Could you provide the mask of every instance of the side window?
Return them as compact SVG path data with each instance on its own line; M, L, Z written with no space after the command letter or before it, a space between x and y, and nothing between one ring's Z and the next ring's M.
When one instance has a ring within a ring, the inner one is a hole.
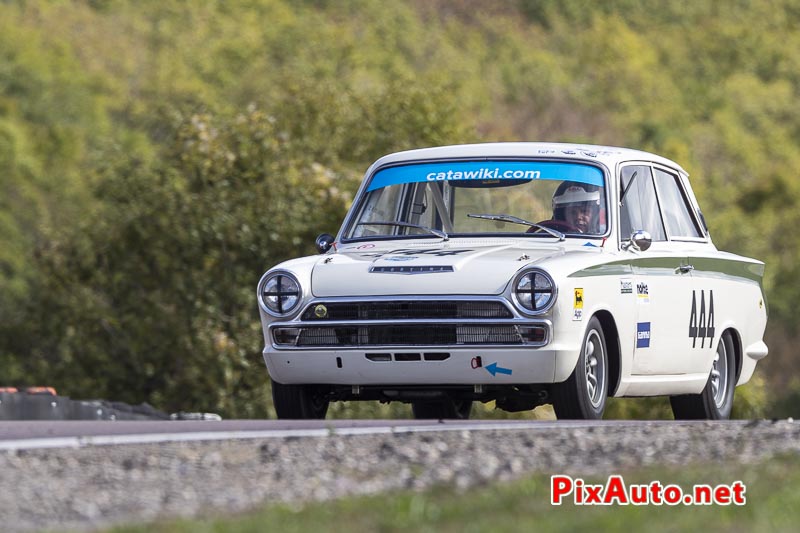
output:
M666 241L666 236L657 201L651 168L643 165L633 165L622 168L621 178L620 233L623 240L627 239L633 231L644 230L650 233L653 241Z
M655 178L665 222L669 233L671 237L701 237L700 231L691 217L688 203L679 186L677 176L659 169L655 169Z

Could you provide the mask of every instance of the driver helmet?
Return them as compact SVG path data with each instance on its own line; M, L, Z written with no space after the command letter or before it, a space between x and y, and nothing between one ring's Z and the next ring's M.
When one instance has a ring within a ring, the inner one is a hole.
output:
M559 186L554 193L552 201L553 217L556 220L566 221L566 208L570 206L575 206L590 207L591 221L589 227L591 233L603 233L605 230L605 221L604 210L601 209L601 192L600 187L593 185L568 181L564 181Z

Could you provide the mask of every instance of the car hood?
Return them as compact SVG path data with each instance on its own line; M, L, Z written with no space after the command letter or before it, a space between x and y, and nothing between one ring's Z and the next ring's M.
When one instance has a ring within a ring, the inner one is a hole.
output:
M465 243L441 243L437 246L380 247L372 244L346 247L333 254L324 256L315 264L312 274L312 292L315 297L400 295L475 294L496 295L502 293L517 271L526 266L556 255L564 255L563 246L540 243L534 248L514 243L487 244Z

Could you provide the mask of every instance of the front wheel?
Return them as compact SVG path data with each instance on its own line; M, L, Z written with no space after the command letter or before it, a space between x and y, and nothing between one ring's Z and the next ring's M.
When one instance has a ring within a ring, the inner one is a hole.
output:
M553 408L558 419L583 419L594 420L601 419L604 412L608 390L608 359L605 339L602 327L599 321L595 316L588 323L586 334L583 340L581 353L574 371L566 381L554 385L552 393L553 399Z
M324 419L328 410L329 402L324 387L312 385L285 385L272 380L272 389L273 403L278 419Z
M720 338L711 371L704 389L700 394L690 394L670 397L670 402L675 419L701 419L720 420L729 419L733 405L735 382L735 355L733 343L730 334L726 333Z

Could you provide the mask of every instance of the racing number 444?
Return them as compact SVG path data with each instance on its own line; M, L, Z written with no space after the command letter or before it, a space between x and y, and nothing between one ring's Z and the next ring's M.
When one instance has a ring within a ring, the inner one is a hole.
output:
M705 348L705 339L709 338L709 346L713 346L713 342L715 334L714 301L713 289L708 291L708 300L706 300L706 290L692 291L692 300L689 324L689 336L693 341L691 347L696 348L698 339L700 339L700 347ZM698 311L698 291L699 293L699 314Z

